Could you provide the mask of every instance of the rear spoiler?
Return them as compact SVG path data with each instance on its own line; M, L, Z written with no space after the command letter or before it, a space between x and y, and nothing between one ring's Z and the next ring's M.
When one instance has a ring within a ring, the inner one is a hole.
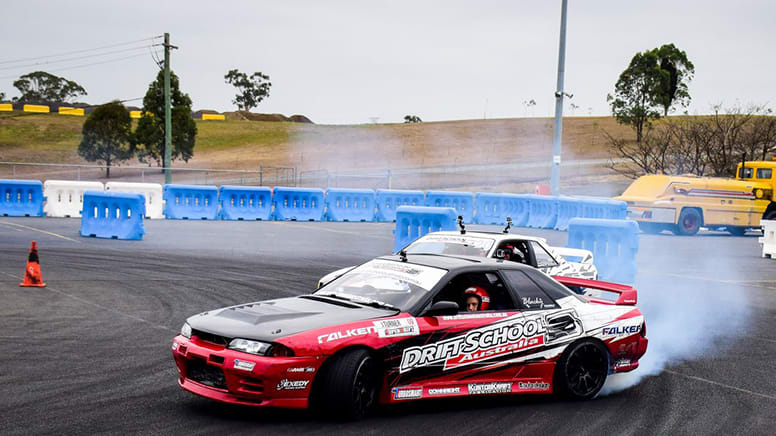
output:
M567 286L572 287L590 288L617 293L619 298L614 302L610 300L602 299L590 296L584 296L587 300L595 303L613 305L636 305L637 301L637 290L632 286L614 283L595 280L591 280L573 277L565 277L555 276L554 279Z

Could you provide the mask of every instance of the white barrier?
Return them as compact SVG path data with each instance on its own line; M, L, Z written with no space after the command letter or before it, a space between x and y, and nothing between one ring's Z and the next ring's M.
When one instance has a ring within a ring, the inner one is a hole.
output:
M43 194L46 199L44 210L47 216L54 217L81 217L81 213L83 202L83 195L84 191L91 190L104 191L104 185L100 182L69 181L59 180L46 180L43 185Z
M776 260L776 220L761 220L760 223L763 230L763 237L758 238L758 242L762 245L762 257L769 257Z
M155 219L160 219L164 218L163 211L164 206L162 185L154 183L141 183L119 182L107 182L104 190L109 191L135 193L143 194L145 197L145 204L146 218Z

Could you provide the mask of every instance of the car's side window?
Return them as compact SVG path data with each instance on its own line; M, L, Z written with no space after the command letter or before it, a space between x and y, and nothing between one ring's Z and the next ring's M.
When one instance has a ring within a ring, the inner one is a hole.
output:
M531 265L530 256L530 251L527 245L527 242L523 240L505 240L498 247L503 255L501 257L507 260Z
M452 301L458 303L461 312L471 311L466 301L473 297L479 303L477 311L487 310L493 311L516 310L518 306L514 302L508 290L497 273L493 271L479 272L463 273L451 279L445 287L438 292L432 301Z
M547 267L551 267L559 265L554 258L536 241L531 241L531 246L534 252L534 255L536 259L537 265L538 268Z
M772 169L766 168L758 168L756 174L756 178L761 179L770 179L772 176Z
M518 296L519 301L525 309L552 309L558 307L557 303L535 282L524 272L517 270L507 270L502 272Z

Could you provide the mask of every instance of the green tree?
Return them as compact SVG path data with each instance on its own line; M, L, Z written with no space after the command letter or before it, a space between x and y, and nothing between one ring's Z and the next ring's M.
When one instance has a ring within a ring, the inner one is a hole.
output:
M89 116L84 123L82 129L82 140L78 148L78 155L90 162L101 161L106 164L106 177L110 179L110 167L115 164L129 159L134 155L135 150L132 138L132 124L130 115L126 108L117 100L97 107Z
M6 100L5 99L5 94L4 92L0 92L0 101Z
M13 100L20 101L60 103L68 102L72 99L87 94L86 90L81 86L75 82L43 71L36 71L19 77L13 84L19 91L21 96Z
M666 44L654 50L658 60L663 77L663 83L661 92L658 96L657 101L663 108L663 115L667 116L670 111L676 104L686 108L691 99L688 88L689 81L694 77L694 65L689 60L685 52L680 50L673 44Z
M234 86L238 92L232 102L241 110L249 111L256 106L263 100L269 97L269 91L271 86L270 77L260 72L255 72L249 76L245 73L240 72L236 69L232 69L224 76L225 82Z
M686 53L680 50L672 44L667 44L658 48L642 52L636 53L625 70L620 75L615 85L615 92L606 96L613 114L619 123L629 125L635 129L637 143L641 143L645 129L651 126L652 121L666 115L677 104L686 107L690 100L688 85L694 74L694 66L687 58Z
M420 123L422 122L421 118L415 115L406 115L404 118L404 123Z
M151 83L143 100L143 111L135 132L135 139L138 149L138 157L142 162L155 161L158 165L163 166L164 154L164 128L165 123L164 98L164 72L160 71L156 79ZM172 127L172 160L181 159L186 162L193 156L197 130L196 124L191 116L191 100L189 96L181 91L179 87L179 78L171 71L170 74L172 117L171 121Z

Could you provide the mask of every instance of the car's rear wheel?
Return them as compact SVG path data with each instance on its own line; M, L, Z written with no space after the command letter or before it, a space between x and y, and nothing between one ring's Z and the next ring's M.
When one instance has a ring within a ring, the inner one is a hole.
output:
M698 210L693 208L684 208L680 214L678 222L675 227L675 233L678 235L682 235L689 236L697 234L702 223L702 217Z
M600 342L589 339L584 339L568 346L556 364L554 379L554 386L555 392L570 399L581 400L593 398L602 388L608 374L609 364L609 353Z
M335 417L348 420L357 420L366 417L376 405L379 375L377 363L367 350L360 349L350 351L334 356L322 377L319 404Z

